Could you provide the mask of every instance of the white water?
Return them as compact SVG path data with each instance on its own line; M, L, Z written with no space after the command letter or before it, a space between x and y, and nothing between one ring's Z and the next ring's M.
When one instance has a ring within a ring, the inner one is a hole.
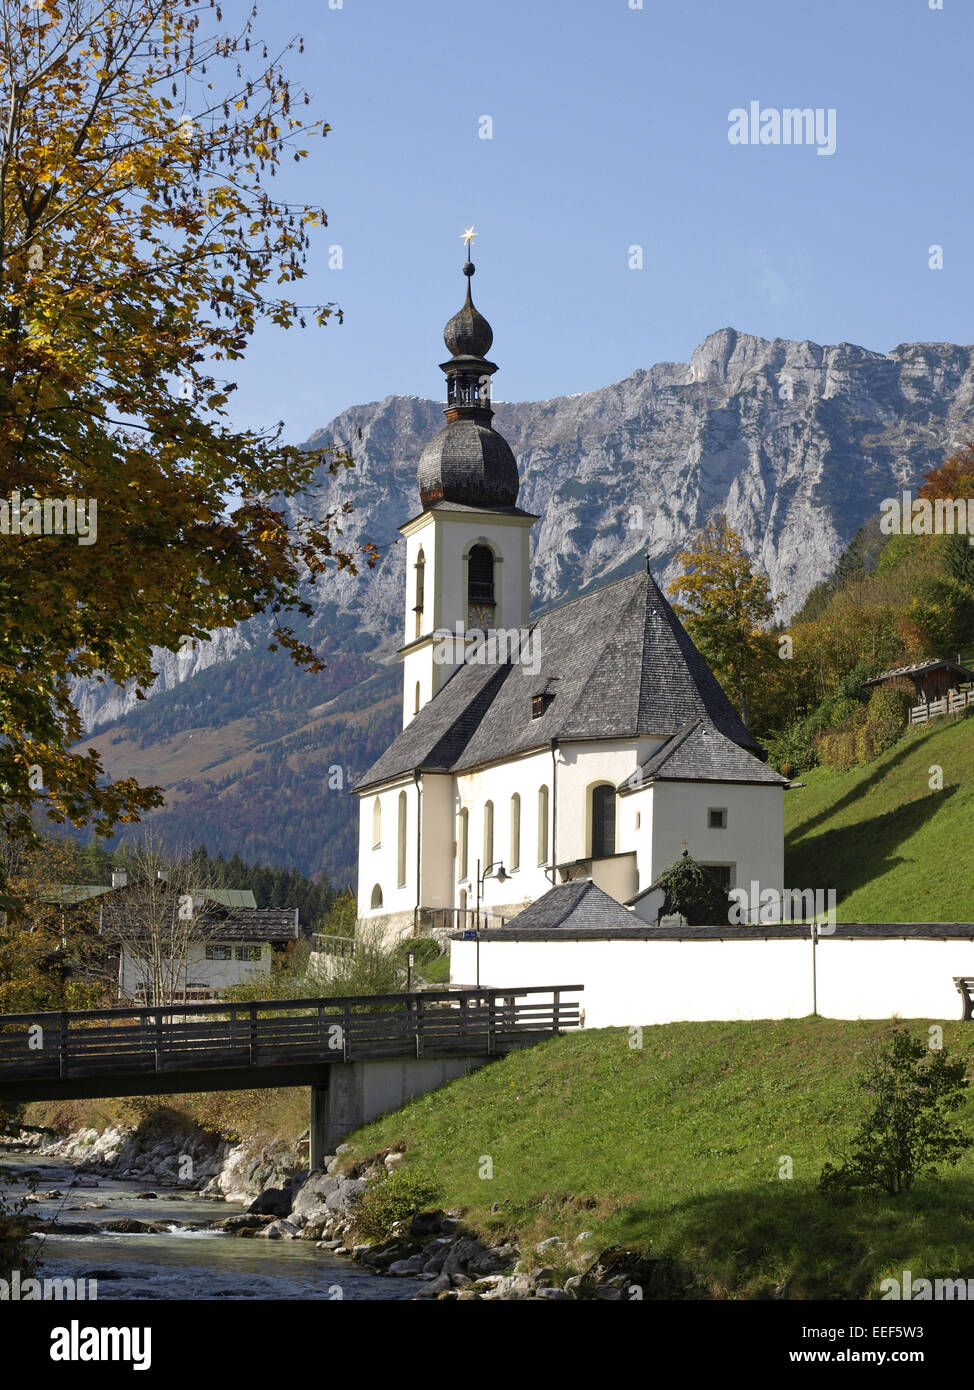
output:
M0 1167L18 1174L33 1169L38 1175L35 1186L38 1195L55 1188L68 1196L31 1202L26 1211L47 1221L56 1220L62 1232L35 1236L42 1278L96 1279L98 1302L126 1299L151 1300L222 1299L245 1300L398 1300L410 1298L422 1285L418 1280L376 1277L350 1261L316 1249L313 1242L242 1237L192 1228L192 1223L217 1220L246 1210L244 1204L202 1199L172 1188L152 1186L159 1199L138 1199L137 1192L149 1190L144 1183L99 1177L99 1187L70 1187L76 1171L62 1159L38 1157L23 1151L0 1156ZM169 1228L161 1234L71 1233L72 1224L101 1224L122 1218L164 1223ZM29 1192L29 1181L22 1176L6 1191L12 1196ZM99 1203L99 1210L81 1209L88 1203Z

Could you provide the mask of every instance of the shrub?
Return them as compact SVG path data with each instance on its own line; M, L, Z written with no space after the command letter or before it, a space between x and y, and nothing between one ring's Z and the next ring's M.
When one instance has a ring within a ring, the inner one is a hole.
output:
M408 953L413 952L415 965L420 967L429 964L440 956L441 952L439 942L433 937L418 937L416 938L405 938L397 944L396 951L397 956L404 964Z
M840 772L849 771L856 763L856 731L852 729L832 731L821 735L817 745L818 756L822 764Z
M880 687L875 689L869 702L867 727L870 731L870 742L874 749L873 757L893 746L901 737L906 729L913 700L912 692L896 687Z
M0 1169L0 1278L9 1280L13 1270L20 1270L22 1277L31 1277L35 1270L37 1249L36 1238L29 1235L25 1218L27 1206L26 1197L9 1197L3 1187L14 1181L14 1175L8 1170ZM37 1183L32 1179L28 1185L32 1193Z
M764 740L769 764L784 776L793 777L815 766L818 761L818 755L806 720L800 720Z
M821 1171L820 1186L823 1191L843 1191L858 1187L878 1187L893 1195L909 1190L920 1174L934 1174L941 1163L955 1164L974 1140L949 1122L949 1117L963 1104L968 1083L963 1062L949 1062L946 1048L932 1049L904 1029L895 1029L891 1041L878 1051L857 1079L857 1086L872 1100L872 1108L851 1140L851 1149L838 1169L828 1162Z
M729 898L714 876L706 867L698 864L685 849L681 859L660 875L655 885L665 889L666 894L662 914L682 914L690 926L725 923L729 921Z
M435 1206L439 1198L439 1189L420 1173L409 1169L399 1169L391 1175L370 1185L355 1211L354 1221L359 1233L378 1241L386 1238L393 1224L398 1221L407 1221L420 1212Z

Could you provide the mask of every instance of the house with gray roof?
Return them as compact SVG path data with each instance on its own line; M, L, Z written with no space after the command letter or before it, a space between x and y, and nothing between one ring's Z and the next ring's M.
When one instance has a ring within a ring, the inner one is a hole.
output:
M471 302L472 264L468 257L466 302L445 328L446 425L425 448L417 470L421 510L403 525L407 594L404 618L402 731L360 779L359 919L381 925L391 937L437 925L458 929L521 915L558 885L592 883L620 907L640 895L687 849L730 887L743 882L783 888L783 778L766 766L761 751L646 567L540 614L529 613L529 536L537 517L518 506L519 474L510 445L493 429L490 401L492 328Z

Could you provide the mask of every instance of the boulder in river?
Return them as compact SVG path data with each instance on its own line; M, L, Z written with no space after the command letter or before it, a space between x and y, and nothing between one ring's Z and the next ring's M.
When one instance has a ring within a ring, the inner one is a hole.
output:
M234 1215L212 1223L210 1229L227 1231L232 1234L244 1234L251 1233L270 1223L272 1219L270 1216L253 1213L243 1213Z
M146 1222L132 1218L120 1218L104 1223L102 1229L111 1232L125 1234L158 1234L165 1233L167 1227L157 1222Z
M274 1217L287 1217L291 1211L292 1204L291 1197L287 1190L281 1188L271 1187L260 1193L248 1207L248 1212L253 1214L270 1215Z

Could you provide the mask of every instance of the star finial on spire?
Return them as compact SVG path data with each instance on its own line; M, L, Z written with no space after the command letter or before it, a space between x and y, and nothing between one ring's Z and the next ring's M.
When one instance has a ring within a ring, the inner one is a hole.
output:
M469 246L473 239L479 234L475 231L473 226L471 226L462 234L462 238L469 248Z

